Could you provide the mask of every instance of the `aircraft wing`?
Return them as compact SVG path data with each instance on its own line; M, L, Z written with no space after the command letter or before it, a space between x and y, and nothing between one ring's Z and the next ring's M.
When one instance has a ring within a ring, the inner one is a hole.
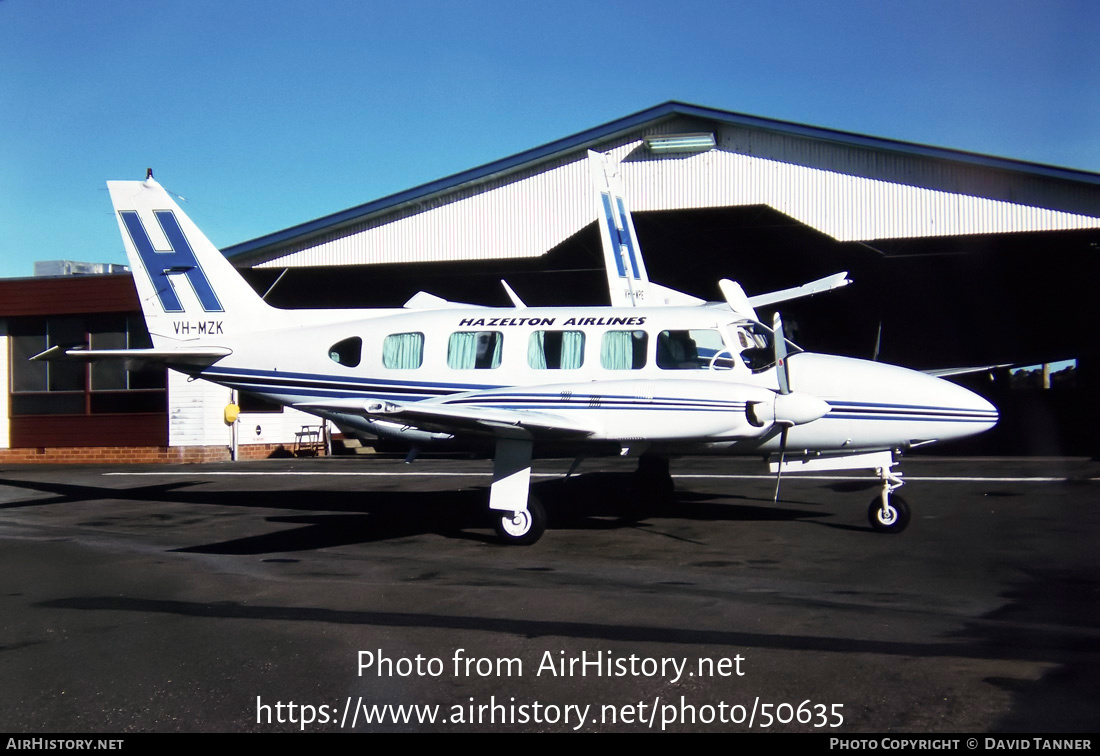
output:
M531 438L552 440L585 438L595 431L561 415L539 411L480 406L476 404L455 405L428 401L413 402L349 399L295 404L295 408L305 411L322 411L351 414L370 419L404 423L422 430L458 434L463 433L503 438Z
M970 374L1011 367L1015 363L1003 363L1001 364L995 364L978 366L935 369L923 370L925 374L940 378L953 376Z
M755 308L816 294L845 286L852 282L847 277L847 270L796 287L750 297L746 300L750 306Z

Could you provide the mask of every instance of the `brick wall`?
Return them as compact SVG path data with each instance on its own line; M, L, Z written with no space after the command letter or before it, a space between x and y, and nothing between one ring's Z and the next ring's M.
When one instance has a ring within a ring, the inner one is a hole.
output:
M229 461L230 457L229 448L225 446L192 446L182 447L136 446L132 447L52 447L0 449L0 464L130 464L153 463L191 463ZM251 460L292 455L291 449L284 444L248 444L239 446L238 459Z

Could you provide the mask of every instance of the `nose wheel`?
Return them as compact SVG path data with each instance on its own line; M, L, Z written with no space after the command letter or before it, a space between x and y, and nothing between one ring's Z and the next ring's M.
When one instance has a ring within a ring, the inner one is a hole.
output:
M876 497L871 501L868 513L870 524L875 531L883 533L900 533L906 528L910 520L910 509L908 503L900 496L894 495L884 506L881 497Z
M890 468L884 467L877 470L883 483L881 493L871 501L868 511L868 518L872 527L876 532L885 533L901 533L908 525L911 517L909 505L901 496L893 493L904 484L899 473L892 472Z

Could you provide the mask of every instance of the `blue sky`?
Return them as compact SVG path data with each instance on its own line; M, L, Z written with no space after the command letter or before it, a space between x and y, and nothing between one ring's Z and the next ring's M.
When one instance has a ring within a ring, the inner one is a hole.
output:
M347 1L313 2L170 0L0 0L0 277L31 275L34 259L125 262L104 181L140 177L150 165L163 185L187 199L186 210L218 246L231 245L510 155L673 99L715 108L897 139L1100 172L1100 4L1092 0L861 2L603 2Z

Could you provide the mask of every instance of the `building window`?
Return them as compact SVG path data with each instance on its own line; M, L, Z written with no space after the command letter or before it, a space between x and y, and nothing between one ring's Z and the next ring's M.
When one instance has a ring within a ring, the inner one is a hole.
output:
M94 349L133 349L150 347L151 343L141 316L119 314L34 318L14 318L9 321L11 368L11 412L12 416L33 415L73 415L163 412L167 411L166 372L164 366L128 365L125 360L107 359L91 362L68 359L30 362L29 358L53 346L69 347L84 346Z

